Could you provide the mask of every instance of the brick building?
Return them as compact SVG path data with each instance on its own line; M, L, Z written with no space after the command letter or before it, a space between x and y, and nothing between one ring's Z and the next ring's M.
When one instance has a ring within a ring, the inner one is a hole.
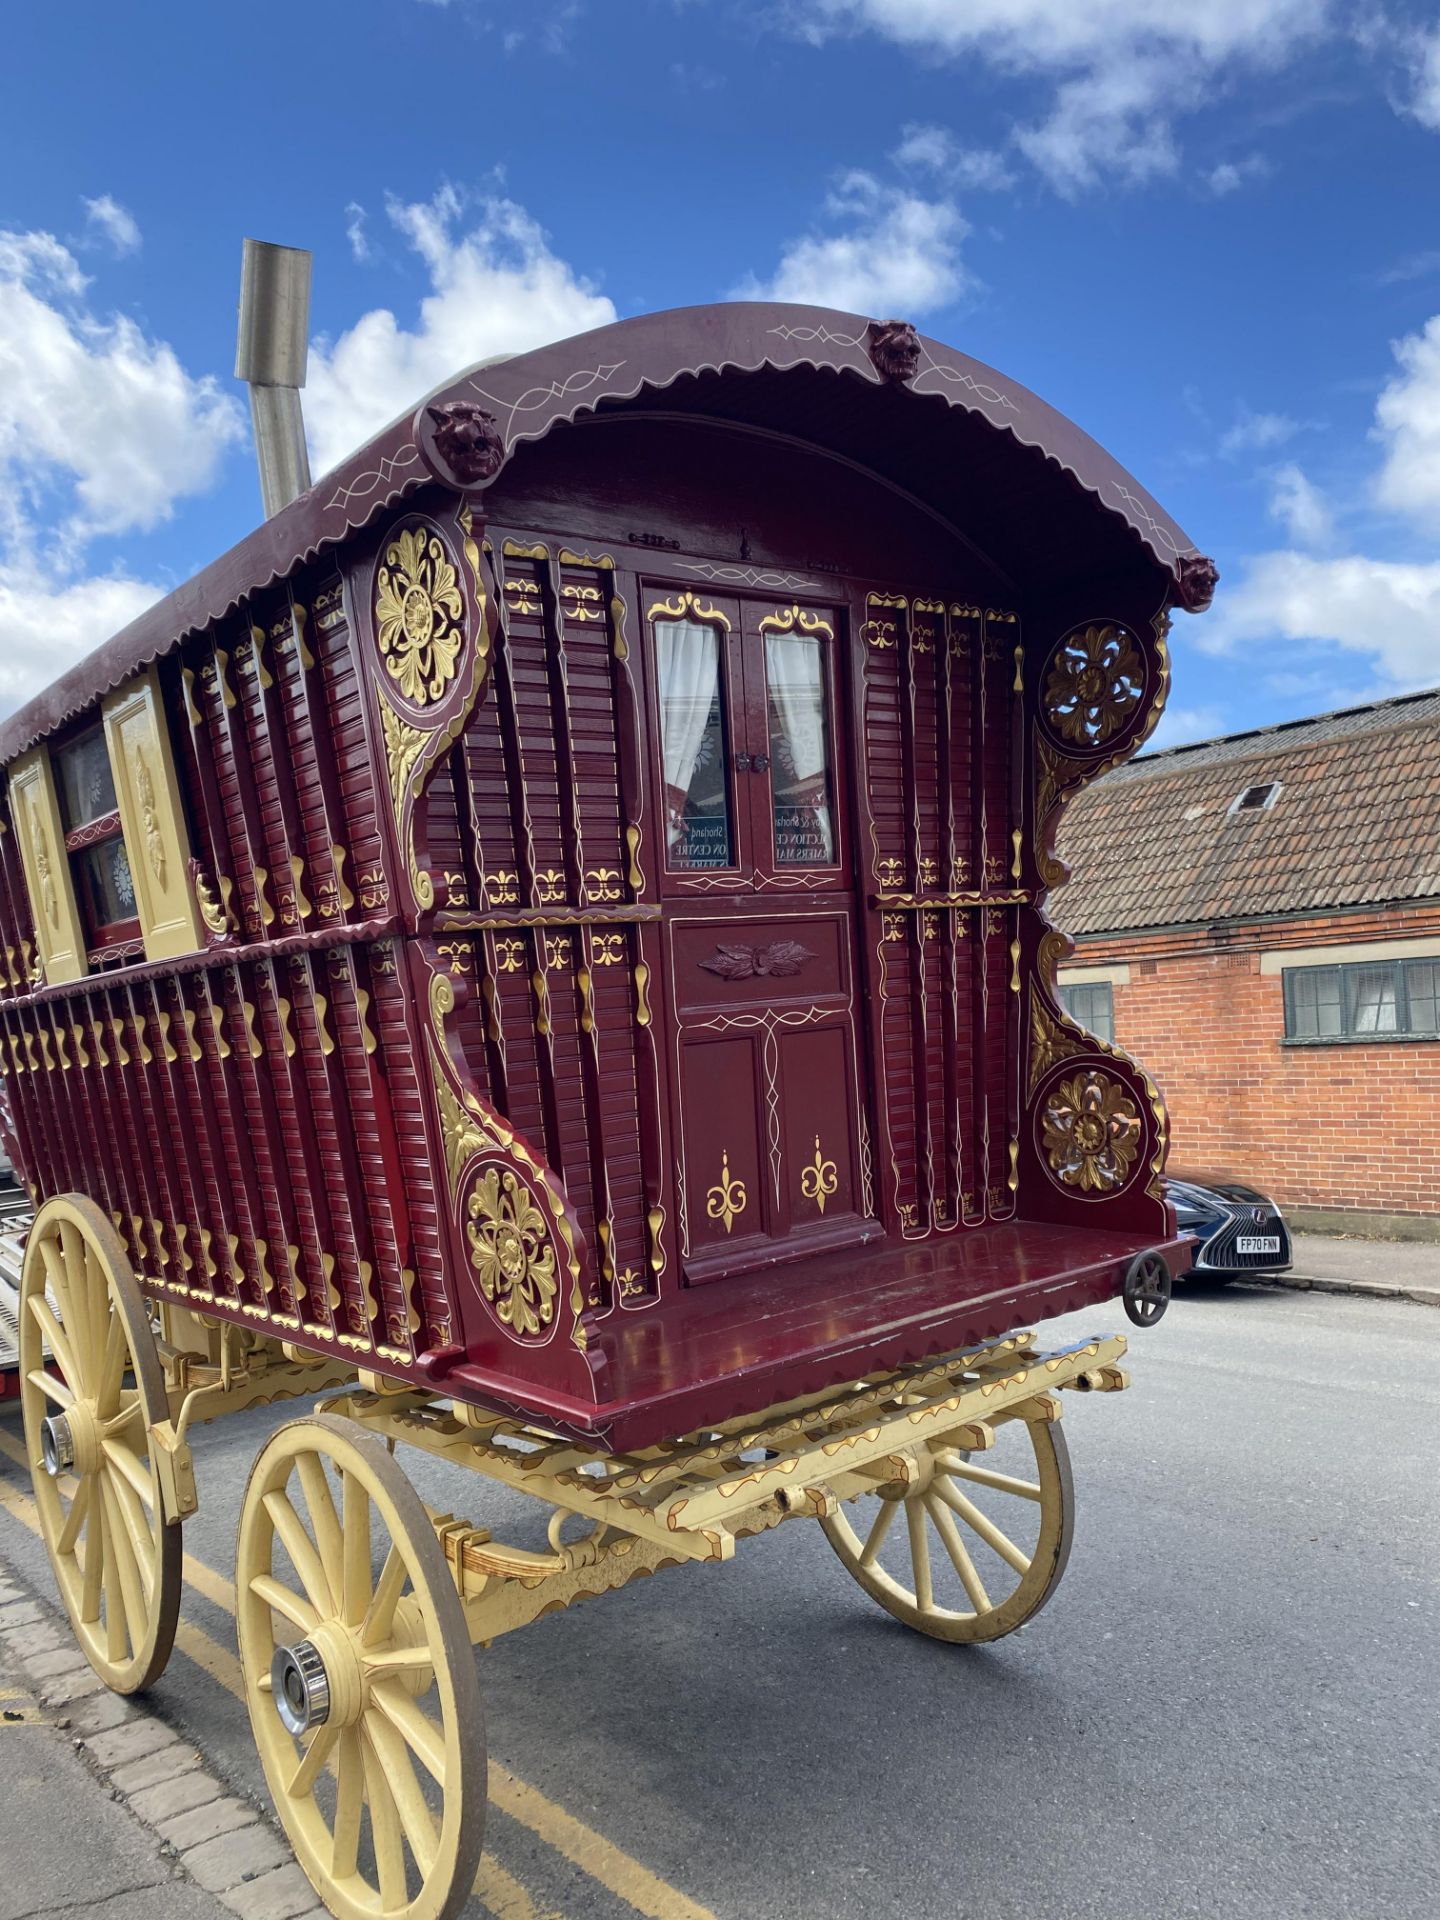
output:
M1142 1059L1163 1088L1172 1120L1172 1172L1253 1181L1310 1224L1430 1237L1440 1226L1440 690L1142 756L1080 795L1064 816L1057 848L1072 877L1051 899L1050 917L1077 942L1059 983L1074 1016Z

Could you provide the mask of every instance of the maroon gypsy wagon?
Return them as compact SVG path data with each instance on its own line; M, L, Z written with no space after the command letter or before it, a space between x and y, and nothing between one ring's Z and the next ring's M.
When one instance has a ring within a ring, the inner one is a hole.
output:
M1143 1069L1069 1020L1054 993L1066 941L1044 918L1057 814L1072 792L1135 751L1162 711L1170 610L1207 604L1215 572L1152 499L1084 434L1015 383L900 324L799 307L737 304L643 317L461 375L0 726L7 795L0 849L0 1045L15 1160L35 1200L19 1327L28 1440L51 1558L80 1640L112 1685L143 1686L167 1657L179 1594L179 1522L196 1506L189 1427L278 1394L328 1393L327 1410L280 1429L260 1454L241 1518L238 1631L261 1756L300 1859L337 1913L444 1915L465 1898L479 1853L485 1777L469 1644L681 1559L727 1559L741 1536L814 1514L860 1584L907 1623L948 1640L991 1639L1032 1615L1064 1568L1071 1508L1056 1389L1123 1385L1118 1338L1047 1353L1016 1326L1122 1294L1143 1322L1188 1260L1162 1192L1165 1109ZM515 1547L422 1508L383 1442L400 1439L539 1495L554 1511L544 1545Z

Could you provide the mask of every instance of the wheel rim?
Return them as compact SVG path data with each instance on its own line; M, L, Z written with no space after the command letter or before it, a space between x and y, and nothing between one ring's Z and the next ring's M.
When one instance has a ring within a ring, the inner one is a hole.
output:
M889 1483L856 1499L820 1524L844 1565L864 1590L903 1623L927 1635L956 1643L994 1640L1024 1624L1048 1601L1064 1571L1073 1532L1073 1489L1063 1433L1047 1420L1016 1418L997 1426L995 1449L974 1455L940 1441L911 1451L913 1480Z
M150 1426L168 1416L164 1383L144 1301L114 1228L94 1204L78 1196L61 1196L43 1206L28 1235L21 1285L20 1350L23 1413L34 1495L53 1572L77 1639L95 1671L116 1692L132 1693L149 1686L163 1669L173 1644L180 1597L181 1545L179 1528L166 1525L158 1478L151 1455Z
M252 1726L269 1787L298 1859L327 1906L344 1920L446 1920L466 1902L480 1863L486 1795L485 1750L480 1695L460 1601L428 1514L384 1445L323 1414L290 1424L271 1437L256 1461L243 1502L237 1559L239 1645Z

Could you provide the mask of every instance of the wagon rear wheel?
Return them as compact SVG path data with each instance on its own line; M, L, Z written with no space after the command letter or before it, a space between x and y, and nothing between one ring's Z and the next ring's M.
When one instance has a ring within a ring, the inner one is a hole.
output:
M297 1857L318 1893L341 1920L447 1920L471 1892L482 1850L487 1790L484 1727L473 1655L458 1594L427 1511L383 1444L335 1416L317 1415L284 1426L267 1441L253 1468L242 1506L237 1557L238 1640L251 1722L271 1793Z
M1073 1486L1066 1440L1057 1426L1043 1418L1016 1418L998 1427L995 1450L972 1455L941 1440L918 1449L913 1483L888 1482L820 1523L843 1564L865 1591L903 1624L929 1636L956 1643L993 1641L1032 1619L1055 1590L1068 1560L1073 1530Z
M21 1280L20 1359L25 1434L42 1532L60 1593L80 1645L97 1674L115 1691L128 1694L147 1688L163 1670L173 1645L180 1603L182 1547L179 1525L166 1525L160 1486L151 1452L150 1428L169 1417L164 1380L145 1301L111 1221L85 1196L55 1196L42 1206L29 1232Z

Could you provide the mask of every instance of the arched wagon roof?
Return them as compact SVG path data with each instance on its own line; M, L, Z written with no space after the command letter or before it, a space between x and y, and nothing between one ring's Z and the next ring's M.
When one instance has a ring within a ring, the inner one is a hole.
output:
M819 308L767 303L727 303L640 316L466 372L430 397L413 416L397 420L231 550L151 608L0 725L0 764L9 760L163 653L436 479L480 489L497 477L516 448L574 420L621 411L707 416L804 440L875 471L927 502L1023 592L1068 579L1105 575L1147 558L1157 570L1157 600L1168 579L1178 603L1195 609L1207 603L1215 571L1157 502L1085 432L1015 381L905 325Z

